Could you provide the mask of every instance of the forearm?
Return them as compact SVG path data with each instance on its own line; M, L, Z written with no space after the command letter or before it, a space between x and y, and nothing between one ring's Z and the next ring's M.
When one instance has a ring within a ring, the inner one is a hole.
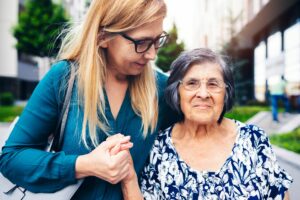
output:
M13 182L31 191L36 192L53 192L59 189L76 182L75 175L75 170L74 168L75 164L76 156L66 155L63 153L55 153L55 154L34 149L19 149L9 150L6 148L1 156L0 163L1 163L0 168L3 175Z
M124 200L131 200L133 199L138 200L142 200L144 199L138 184L138 182L136 175L135 178L125 183L123 181L121 185L122 187L123 196Z
M289 200L289 195L288 191L286 191L284 196L284 200Z

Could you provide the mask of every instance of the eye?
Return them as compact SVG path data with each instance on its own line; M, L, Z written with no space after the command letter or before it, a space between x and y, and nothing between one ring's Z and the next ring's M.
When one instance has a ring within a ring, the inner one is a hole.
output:
M136 43L138 45L147 45L152 42L149 40L137 40Z
M219 85L219 82L215 81L208 81L207 84L207 86L211 88L218 87L219 87L220 83Z
M191 86L198 85L199 81L195 80L190 80L186 82L186 85Z

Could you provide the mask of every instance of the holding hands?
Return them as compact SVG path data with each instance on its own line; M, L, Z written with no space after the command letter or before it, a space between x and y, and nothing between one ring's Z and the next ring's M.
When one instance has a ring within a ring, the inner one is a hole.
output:
M79 156L76 161L76 168L75 166L76 174L76 178L83 178L89 176L94 176L104 180L110 183L115 184L119 182L128 176L132 176L132 169L135 174L133 167L132 159L129 150L133 145L130 141L130 136L125 136L121 134L117 134L110 137L108 137L106 141L102 142L99 146L89 153L85 155Z

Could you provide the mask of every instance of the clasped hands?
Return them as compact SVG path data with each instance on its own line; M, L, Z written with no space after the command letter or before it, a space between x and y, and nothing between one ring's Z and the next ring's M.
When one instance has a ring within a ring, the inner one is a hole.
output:
M136 178L136 174L134 169L133 164L132 158L130 154L129 149L133 147L133 143L130 140L130 136L125 136L121 134L116 134L109 137L91 152L87 154L79 156L76 161L76 167L75 165L76 174L76 178L80 179L89 176L94 176L113 184L119 183L120 181L124 182L129 181Z

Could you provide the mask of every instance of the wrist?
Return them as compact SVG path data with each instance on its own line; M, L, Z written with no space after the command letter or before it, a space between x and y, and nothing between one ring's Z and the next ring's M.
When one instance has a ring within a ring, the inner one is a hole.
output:
M126 177L126 178L122 180L121 184L125 186L126 187L133 185L136 185L134 184L138 185L138 179L136 174L134 173L135 174L129 177Z
M137 178L136 174L129 179L124 179L121 183L122 191L124 200L128 200L133 199L142 200L143 198L143 196L140 190L138 182L138 178Z
M80 155L82 156L78 156L76 160L75 167L75 175L77 179L80 179L91 175L89 168L90 165L88 161L89 161L86 157L85 155Z

